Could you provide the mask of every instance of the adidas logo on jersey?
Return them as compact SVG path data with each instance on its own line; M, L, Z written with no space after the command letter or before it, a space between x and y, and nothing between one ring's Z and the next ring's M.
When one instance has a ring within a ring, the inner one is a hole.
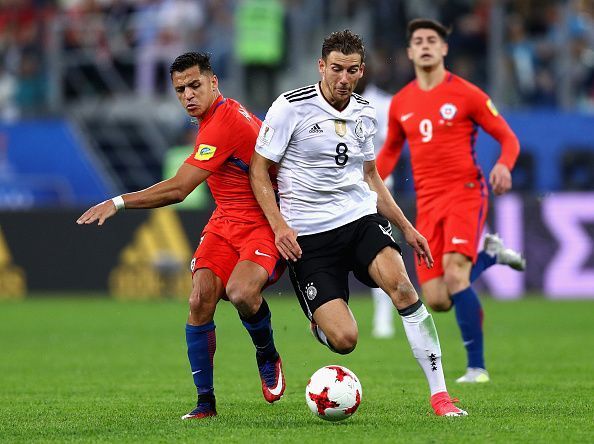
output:
M323 131L320 127L319 124L316 124L312 126L309 131L310 134L318 134L323 133Z

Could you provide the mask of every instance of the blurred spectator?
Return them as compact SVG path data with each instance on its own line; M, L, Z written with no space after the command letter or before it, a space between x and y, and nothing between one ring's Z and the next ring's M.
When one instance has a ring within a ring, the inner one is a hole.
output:
M211 64L217 76L220 80L225 79L229 74L231 62L233 55L233 39L234 33L233 12L235 0L211 0L209 6L208 21L208 25L204 31L205 35L205 40L204 47L211 55Z
M125 84L127 89L133 88L134 83L135 61L132 51L135 45L135 37L132 20L135 9L130 0L112 0L112 4L103 4L103 13L105 22L107 43L113 62L115 68Z
M134 20L138 38L136 72L136 91L142 97L154 95L158 88L158 83L160 79L160 92L165 91L165 85L169 85L169 66L176 56L189 49L194 49L200 46L201 40L201 32L206 20L205 2L198 0L144 0L136 12Z
M14 99L17 89L17 83L16 79L4 66L0 65L0 120L5 121L14 121L19 115Z
M452 26L451 51L446 62L450 68L483 88L488 82L487 61L489 56L487 48L493 4L504 8L504 19L496 25L505 27L505 65L509 68L504 90L506 105L594 107L594 0L457 0L87 0L1 0L0 5L0 109L4 116L16 114L15 107L29 103L32 91L19 90L19 85L44 85L49 92L37 100L36 111L43 110L41 100L57 91L61 100L107 97L133 91L140 97L162 93L169 81L167 69L174 55L190 49L211 51L213 67L221 79L237 80L236 75L244 74L243 94L254 110L265 109L276 96L284 65L292 65L285 72L290 76L310 75L299 68L300 57L319 55L312 47L312 40L337 28L354 27L365 36L368 51L376 61L376 84L388 91L396 91L412 78L410 66L406 59L404 23L418 16L432 17ZM21 72L27 76L23 81L17 79Z
M285 36L284 32L285 24L285 9L280 0L244 0L237 6L235 21L236 36L235 43L236 54L244 69L245 90L247 97L247 104L255 113L264 112L278 95L277 78L284 55Z
M46 102L45 97L47 89L45 76L39 56L35 52L27 51L22 54L18 76L17 88L15 96L15 102L23 116L38 115L40 110L44 110Z

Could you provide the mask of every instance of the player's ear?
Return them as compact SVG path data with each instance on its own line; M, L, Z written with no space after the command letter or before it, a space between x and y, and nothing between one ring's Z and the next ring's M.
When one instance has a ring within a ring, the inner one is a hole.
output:
M444 42L442 50L442 56L445 57L446 57L448 53L449 47L447 42Z
M215 91L217 88L218 90L218 78L214 73L211 78L211 86L213 91Z
M362 63L360 67L360 71L359 69L360 74L359 78L360 78L364 75L365 67L365 63Z
M320 73L322 77L324 77L325 65L326 65L324 60L321 57L318 61L318 65L319 73Z

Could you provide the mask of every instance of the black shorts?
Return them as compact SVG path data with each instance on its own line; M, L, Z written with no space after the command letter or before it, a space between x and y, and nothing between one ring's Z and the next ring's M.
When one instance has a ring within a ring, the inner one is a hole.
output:
M401 249L393 239L391 226L387 219L377 214L372 214L333 230L310 235L298 236L297 240L302 250L302 257L296 262L289 261L288 266L292 283L304 313L311 320L316 309L330 300L341 298L348 302L349 297L348 276L351 271L358 280L369 287L379 287L368 274L369 266L378 253L387 246L394 247L401 255Z

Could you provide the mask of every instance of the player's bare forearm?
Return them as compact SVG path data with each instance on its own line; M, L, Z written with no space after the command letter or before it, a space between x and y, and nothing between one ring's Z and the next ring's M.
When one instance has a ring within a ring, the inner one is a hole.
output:
M157 208L182 201L181 194L167 181L163 181L143 190L122 195L120 197L123 201L124 207L129 209L136 208ZM103 225L106 219L116 214L117 210L113 200L109 199L90 208L77 219L77 224L91 224L97 221L99 225Z
M274 191L268 171L273 162L254 152L250 165L250 182L255 196L275 235L275 243L279 251L284 259L296 261L301 255L301 249L296 241L297 235L296 231L290 228L282 216L277 205Z
M274 232L286 224L278 208L274 191L268 172L268 170L272 162L256 153L254 153L250 166L250 183L255 196Z
M180 168L175 176L171 178L158 183L142 190L125 194L118 197L123 204L123 208L130 209L147 208L156 208L165 206L183 201L188 194L197 186L210 175L210 172L184 164ZM116 214L117 210L116 206L113 200L109 199L90 208L77 219L77 224L91 224L98 221L98 225L103 225L106 219Z

